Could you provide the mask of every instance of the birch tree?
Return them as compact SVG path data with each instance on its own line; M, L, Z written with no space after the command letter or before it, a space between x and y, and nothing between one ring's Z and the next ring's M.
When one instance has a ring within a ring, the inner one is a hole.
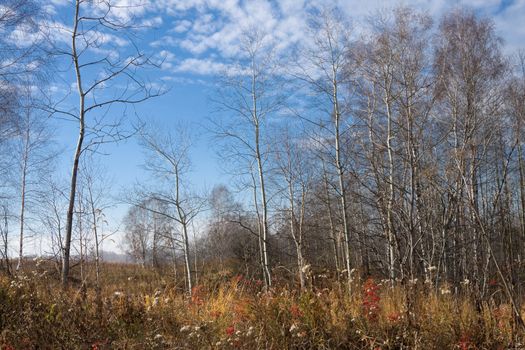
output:
M144 102L160 93L159 89L154 89L140 76L139 71L143 68L154 66L148 55L140 51L133 41L133 16L122 16L128 7L115 4L113 1L91 1L75 0L69 4L72 18L70 27L59 28L62 32L70 36L70 45L56 48L55 52L70 60L72 64L71 72L75 82L78 101L76 108L67 106L66 98L47 107L49 112L77 123L78 138L74 150L70 182L69 201L66 218L62 270L61 277L63 286L67 285L70 268L70 256L78 173L81 156L88 151L95 151L102 145L109 142L116 142L130 136L123 127L124 114L122 108Z
M364 127L363 135L369 135L362 148L371 176L373 187L365 192L371 193L374 198L387 242L388 273L391 281L395 281L397 269L403 278L406 270L403 261L408 263L408 276L413 280L418 264L415 259L417 249L424 253L427 241L423 239L423 224L421 218L421 185L423 181L420 176L425 158L423 137L428 137L432 141L425 129L430 129L429 115L432 110L432 93L433 83L430 66L431 62L428 56L431 21L428 17L405 8L398 8L391 14L379 14L373 19L371 37L365 42L360 53L359 75L362 79L358 89L361 109L360 118ZM422 257L428 258L427 254L418 254Z
M306 290L306 269L307 263L304 254L305 233L306 229L305 221L307 206L313 181L310 161L307 157L308 153L306 148L301 146L300 140L291 137L290 133L283 132L280 142L277 143L281 145L276 153L276 161L278 176L282 178L281 190L286 202L289 221L289 231L296 248L297 267L301 290Z
M194 219L203 209L204 201L191 192L188 176L191 167L190 152L192 137L186 127L178 126L177 133L163 132L159 129L141 129L140 134L140 140L147 156L145 168L165 184L164 188L146 190L149 196L173 209L167 212L160 212L154 208L144 207L149 211L166 217L176 222L180 229L186 281L187 291L191 297L193 285L193 270L191 266L190 235Z
M221 111L227 114L226 118L212 121L213 125L213 130L217 137L224 141L224 146L221 150L221 156L234 161L243 171L245 177L252 180L250 186L253 190L253 197L255 209L259 220L259 236L261 248L261 261L265 286L270 288L272 283L268 246L270 234L270 212L269 208L270 196L268 185L268 166L269 152L267 128L268 119L275 115L283 107L282 81L278 75L283 73L278 71L275 48L271 38L254 28L244 32L239 53L240 60L232 64L230 71L225 72L225 78L220 81L221 86L214 101Z
M480 274L479 268L483 254L479 244L482 240L479 223L476 218L480 211L480 191L479 176L485 159L498 129L493 122L499 115L501 107L500 81L505 73L506 67L501 53L500 42L494 31L492 23L487 19L479 19L471 12L464 10L458 10L445 15L440 24L440 34L436 50L435 63L440 106L446 115L442 121L451 130L447 139L454 179L450 185L454 200L455 221L454 244L461 247L458 258L459 268L455 277L465 279L472 273L476 276ZM471 241L471 249L466 249ZM469 261L477 262L470 265Z
M300 58L296 77L307 83L311 90L320 101L319 108L323 116L316 121L312 120L316 125L322 129L324 138L319 139L326 143L322 146L329 157L331 167L336 172L337 191L343 235L345 268L347 275L348 287L350 291L352 278L351 274L352 266L349 192L348 188L349 172L347 160L344 151L348 137L349 94L351 90L351 70L352 64L350 23L346 20L336 8L326 8L311 17L309 32L313 41L312 45L303 49L300 53Z
M18 259L16 270L21 269L24 253L24 242L28 219L28 213L34 212L32 204L34 204L35 200L45 189L45 184L41 180L45 174L51 171L50 167L56 159L56 151L53 150L53 144L52 133L45 117L41 115L35 107L36 104L31 97L24 99L24 104L21 109L21 114L17 128L16 147L15 147L18 166L17 176L17 181L20 189L19 196L20 200L19 223L19 242Z
M20 118L24 113L24 98L28 87L38 81L37 77L44 74L42 69L45 55L41 49L42 33L38 21L44 17L38 3L31 0L4 0L0 6L0 31L2 35L0 39L0 176L0 190L4 191L7 186L7 179L15 174L10 174L8 170L16 164L10 156L12 154L7 150L12 146L10 142L19 135L19 124Z

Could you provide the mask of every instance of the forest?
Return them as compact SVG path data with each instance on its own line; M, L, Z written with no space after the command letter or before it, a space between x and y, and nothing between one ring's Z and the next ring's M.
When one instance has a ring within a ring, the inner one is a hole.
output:
M207 81L209 115L190 123L173 117L170 124L154 121L146 111L184 80L159 79L158 73L174 65L173 53L148 47L146 29L153 25L141 17L148 5L140 1L89 0L57 1L60 10L37 0L1 0L0 13L0 349L519 349L525 347L525 176L525 52L509 50L493 19L465 6L452 7L437 16L413 6L390 7L356 19L338 6L311 5L300 39L292 44L265 27L240 23L234 50ZM112 158L111 145L125 148L132 141L140 150L142 178L121 189L100 162ZM194 184L198 143L207 143L227 181L215 183L204 189ZM125 261L109 261L104 244L113 241L126 255ZM115 204L123 208L119 223L110 214ZM38 253L30 246L37 236L43 246Z

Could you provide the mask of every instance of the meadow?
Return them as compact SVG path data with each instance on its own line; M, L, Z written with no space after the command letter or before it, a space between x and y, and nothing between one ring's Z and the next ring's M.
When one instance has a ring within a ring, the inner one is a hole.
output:
M477 302L467 282L455 289L445 284L437 286L418 281L404 286L371 277L354 280L350 294L347 285L328 275L308 273L308 288L302 291L283 276L277 276L273 287L266 292L260 280L246 278L225 269L200 277L190 297L184 291L184 281L177 281L167 272L131 264L104 264L99 289L89 283L72 283L65 291L60 285L59 274L50 264L37 262L15 277L3 276L0 280L0 350L27 349L352 349L519 349L525 341L524 333L514 322L510 306L497 297L502 294L496 281L491 284L492 297Z

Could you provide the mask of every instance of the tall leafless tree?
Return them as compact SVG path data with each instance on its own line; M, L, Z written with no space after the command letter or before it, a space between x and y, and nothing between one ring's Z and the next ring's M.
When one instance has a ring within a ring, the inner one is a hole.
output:
M116 13L126 11L126 7L116 6L113 1L88 2L77 0L71 3L72 16L71 29L60 28L72 37L69 46L56 48L56 52L72 61L72 72L75 80L78 103L77 109L64 107L64 101L48 106L47 110L77 123L78 127L78 138L73 157L69 196L69 204L66 217L62 271L62 284L67 285L70 267L70 254L78 173L81 156L87 151L96 151L102 144L118 141L131 136L123 130L123 118L114 118L114 113L119 114L119 107L138 104L159 95L160 91L151 87L139 74L140 69L154 66L148 55L140 52L134 43L133 32L133 19Z
M295 245L297 261L297 267L301 290L306 290L306 276L307 264L304 254L305 233L306 229L305 220L306 212L309 198L313 182L313 172L311 166L311 162L308 158L309 153L304 141L302 144L300 138L293 138L289 132L282 132L280 140L276 143L282 145L276 151L276 165L278 173L277 177L281 177L283 183L280 187L287 206L286 211L288 212L290 232L291 237Z
M45 184L38 180L46 173L50 171L52 163L56 160L57 153L53 149L53 143L52 134L48 119L41 115L36 108L30 93L27 93L27 98L24 99L22 107L20 111L21 114L17 128L17 139L16 155L19 171L16 177L19 181L20 193L19 236L19 245L18 260L16 269L19 270L22 264L25 233L28 219L27 214L32 208L32 204L42 191Z
M301 51L296 77L308 84L310 88L320 99L320 110L324 115L318 121L311 119L322 131L322 136L317 138L328 157L330 166L336 171L337 193L342 224L345 264L349 291L351 287L352 275L351 239L349 193L348 187L349 175L348 163L344 152L349 129L348 119L349 113L349 99L352 89L351 83L352 58L351 25L338 9L326 7L313 15L310 21L309 26L313 44Z
M176 222L180 228L188 295L192 294L193 283L192 270L190 258L190 233L193 221L203 208L205 202L189 190L188 175L191 166L190 151L192 137L189 133L189 129L181 125L177 130L177 134L162 132L161 129L144 128L140 130L140 141L147 156L145 168L154 175L163 180L166 185L164 189L160 188L147 190L148 196L173 209L166 212L149 207L144 208L156 214L164 216Z
M270 37L255 28L244 31L240 49L239 60L233 63L229 71L225 73L225 77L220 81L221 87L218 92L215 101L221 110L229 114L227 119L214 121L213 132L221 139L225 141L226 146L221 150L222 156L234 161L244 172L245 177L252 180L250 186L253 190L253 197L255 209L260 219L259 233L261 249L261 261L265 286L270 287L272 283L271 272L268 250L268 242L270 235L270 226L268 176L268 166L267 161L269 156L267 127L268 119L276 114L283 105L282 81L276 60L275 46Z

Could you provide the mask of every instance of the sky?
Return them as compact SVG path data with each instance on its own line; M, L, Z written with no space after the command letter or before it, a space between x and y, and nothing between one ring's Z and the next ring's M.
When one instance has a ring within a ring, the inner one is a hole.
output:
M136 31L136 42L140 50L146 52L162 63L159 69L148 70L148 80L167 89L166 93L137 106L134 112L146 121L152 120L167 127L179 121L191 124L196 139L192 153L193 164L190 176L191 183L200 190L210 189L217 183L229 183L229 177L223 172L216 155L214 144L203 126L208 118L219 118L211 101L216 88L215 77L228 67L229 62L239 54L240 39L243 29L255 26L271 35L282 51L308 40L306 35L307 15L311 9L324 5L336 5L350 17L356 32L364 31L366 19L377 11L403 5L426 11L435 18L458 5L471 8L481 15L491 17L495 22L497 32L505 41L505 52L511 54L525 44L525 0L408 0L404 1L352 0L329 1L317 0L152 0L114 0L115 16L123 20L132 18L144 27ZM116 195L138 183L146 182L147 176L141 166L144 162L144 156L136 141L132 139L118 144L105 145L102 151L105 155L97 156L113 185L111 192ZM76 138L75 125L56 120L57 141L64 151L58 171L68 177ZM71 0L49 0L44 5L51 15L46 21L56 27L70 27L73 8ZM58 96L66 91L73 78L71 68L67 63L62 62L59 71L63 77L54 83L54 93ZM118 227L127 207L121 204L108 209L108 220L113 229ZM107 40L123 50L128 49L125 43L121 45L117 34ZM63 45L68 45L69 38L58 30L53 33ZM118 251L120 244L118 235L113 243L108 243L107 249Z

